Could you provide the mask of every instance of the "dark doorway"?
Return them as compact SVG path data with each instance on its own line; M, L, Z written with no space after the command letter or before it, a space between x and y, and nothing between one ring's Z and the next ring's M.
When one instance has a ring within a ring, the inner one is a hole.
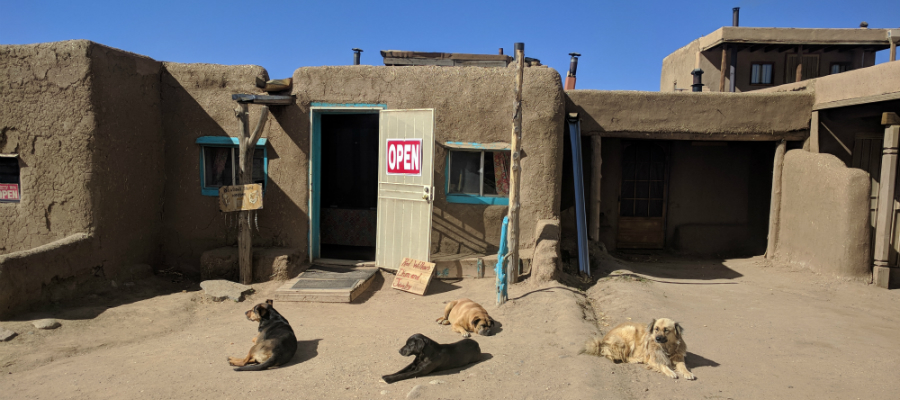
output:
M320 205L320 257L327 258L361 260L375 260L377 214L379 123L379 114L368 114L326 114L321 116L321 180Z
M660 249L665 246L668 164L665 143L641 141L623 143L622 172L619 207L619 220L617 236L617 248Z

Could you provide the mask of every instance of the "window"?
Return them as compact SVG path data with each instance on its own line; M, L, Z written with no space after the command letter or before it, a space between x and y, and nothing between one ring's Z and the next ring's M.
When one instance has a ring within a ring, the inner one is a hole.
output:
M774 63L753 63L751 66L751 85L772 85L773 83L772 79L773 75Z
M509 186L510 152L506 150L479 151L475 150L450 149L448 157L447 174L447 201L453 203L504 205L508 205Z
M20 168L17 155L0 155L0 202L19 202L21 197L20 194Z
M830 74L835 74L839 73L844 72L850 69L849 63L832 63L830 67Z
M218 189L223 186L234 185L239 179L239 168L238 139L233 137L207 136L198 138L196 142L201 145L200 159L201 189L202 194L206 196L218 196ZM267 180L267 151L265 145L267 140L263 138L258 140L253 159L253 167L252 182L262 184L265 191Z

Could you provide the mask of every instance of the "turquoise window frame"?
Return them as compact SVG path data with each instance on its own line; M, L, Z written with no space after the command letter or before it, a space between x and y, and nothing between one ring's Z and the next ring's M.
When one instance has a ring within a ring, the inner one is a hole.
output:
M387 109L387 104L345 103L334 103L312 102L310 110L310 121L311 125L310 136L309 199L309 216L310 220L308 240L309 245L308 252L310 261L320 258L320 204L321 200L319 195L321 188L321 116L327 114L377 114Z
M196 144L200 145L199 157L201 193L204 196L211 196L218 197L219 193L219 188L211 187L207 187L205 181L205 171L203 147L210 147L239 148L238 138L234 137L212 136L204 136L196 139ZM256 148L263 150L263 170L264 174L263 189L264 193L267 186L268 176L267 138L262 138L257 141Z
M477 152L482 154L486 151L507 151L509 150L492 149L484 150L457 148L448 148L445 170L445 187L446 199L448 203L485 205L490 205L509 206L509 196L482 196L470 194L456 193L449 193L450 178L450 159L452 151L465 152ZM471 144L476 146L479 144Z

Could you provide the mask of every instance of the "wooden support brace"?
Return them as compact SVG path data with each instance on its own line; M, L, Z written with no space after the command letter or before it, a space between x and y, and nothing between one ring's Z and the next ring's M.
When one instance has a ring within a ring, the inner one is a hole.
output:
M249 115L247 103L239 103L240 109L237 114L240 121L241 133L239 140L239 181L241 185L252 184L253 156L257 142L261 135L269 114L268 106L264 106L258 122L253 132L249 133ZM252 240L251 213L256 211L239 211L239 234L238 238L240 279L242 284L252 284Z

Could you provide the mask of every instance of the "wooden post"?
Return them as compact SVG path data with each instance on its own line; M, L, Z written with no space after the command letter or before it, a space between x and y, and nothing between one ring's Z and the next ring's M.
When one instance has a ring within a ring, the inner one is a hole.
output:
M601 181L602 175L601 168L602 164L601 147L601 136L595 135L590 137L592 144L592 158L591 160L592 172L589 215L589 237L595 241L600 241L600 224L601 202Z
M873 283L879 287L888 288L892 268L889 267L889 255L891 246L892 228L892 221L894 217L894 198L897 168L898 145L900 145L900 125L888 125L885 130L878 201L876 215L874 253Z
M810 141L809 152L816 153L820 153L819 146L819 129L820 125L819 118L819 111L813 111L811 116L810 137Z
M727 45L723 44L722 47L722 51L720 71L720 79L719 92L725 92L726 67L727 69Z
M252 134L249 133L249 115L247 103L239 103L240 109L237 113L241 128L241 135L239 139L239 184L244 185L252 183L253 156L256 147L256 143L261 135L269 113L268 106L264 106L258 122ZM251 211L239 211L239 234L238 238L239 256L240 278L242 284L252 284L252 260Z
M781 140L777 146L774 160L770 212L769 230L766 254L766 259L773 259L777 242L778 231L780 226L780 214L782 191L782 178L784 158L786 149L786 140Z
M512 283L516 283L518 278L519 256L519 216L520 206L519 202L520 180L520 171L522 119L522 93L524 69L524 43L515 43L515 56L518 62L516 75L514 108L511 141L511 169L509 187L509 221L507 241L509 250L507 269L507 287L510 287Z
M896 52L897 54L896 47L896 42L892 40L890 42L889 61L896 61Z
M799 82L802 81L802 74L803 62L802 56L803 46L799 44L797 53L798 61L795 78L795 82Z

